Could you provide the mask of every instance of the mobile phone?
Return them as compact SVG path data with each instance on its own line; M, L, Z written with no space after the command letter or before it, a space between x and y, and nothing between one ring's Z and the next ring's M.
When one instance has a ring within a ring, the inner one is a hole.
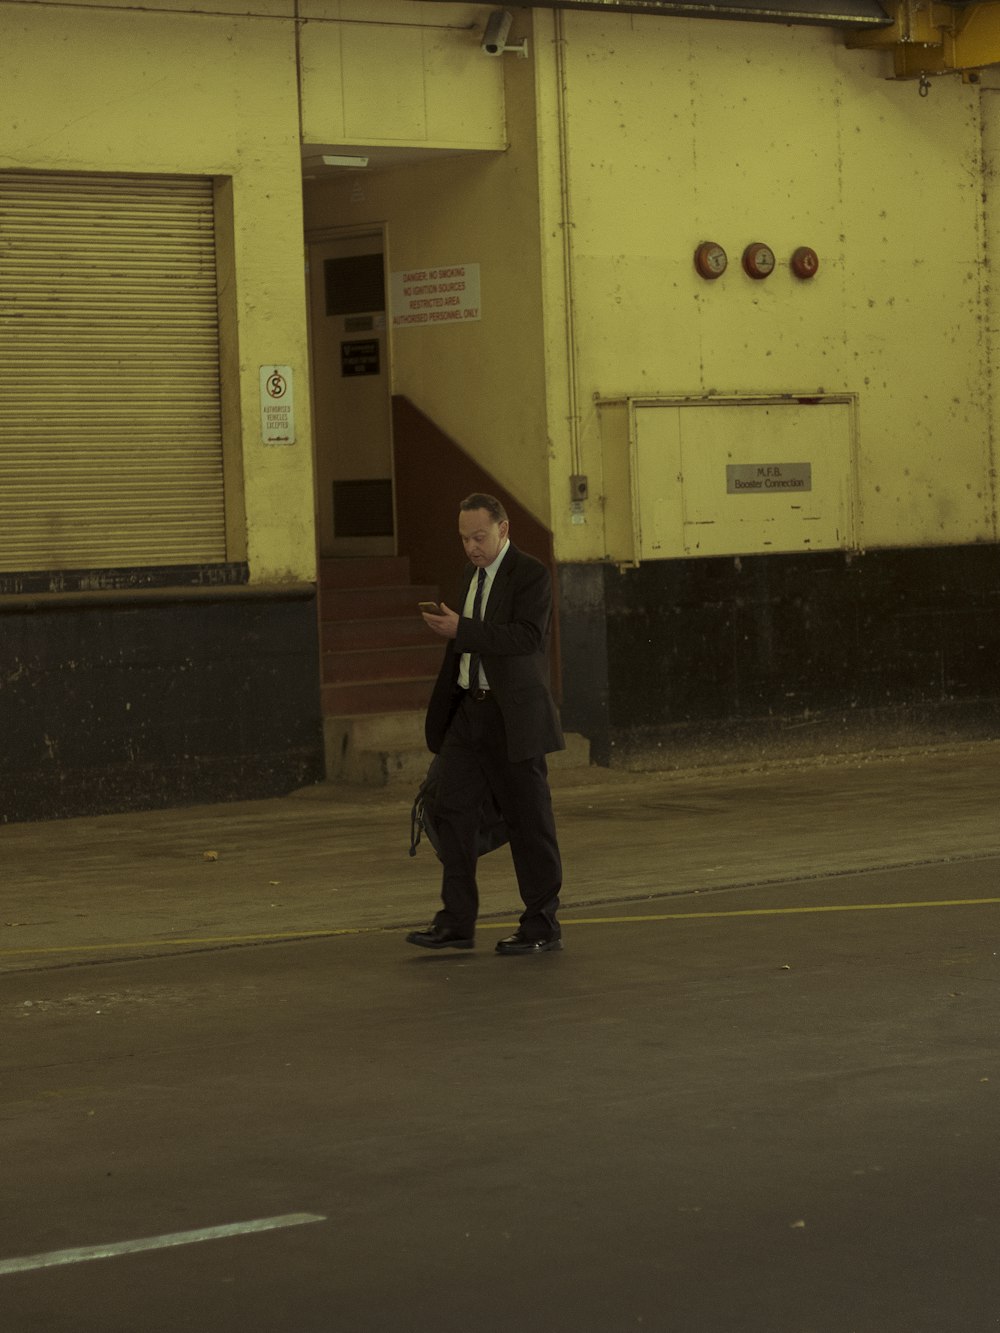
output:
M418 603L419 610L423 613L434 615L441 615L441 608L437 602L429 601L422 601Z

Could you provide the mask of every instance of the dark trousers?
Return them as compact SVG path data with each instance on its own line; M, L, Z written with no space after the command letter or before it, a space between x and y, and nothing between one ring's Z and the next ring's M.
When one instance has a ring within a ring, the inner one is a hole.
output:
M480 899L476 879L478 830L484 797L491 791L508 827L512 857L524 911L520 918L521 933L531 939L556 939L561 932L556 918L562 871L544 755L513 763L508 759L503 717L497 704L489 696L481 702L466 694L452 720L439 756L439 786L435 802L435 815L443 864L442 905L434 923L454 932L472 936Z

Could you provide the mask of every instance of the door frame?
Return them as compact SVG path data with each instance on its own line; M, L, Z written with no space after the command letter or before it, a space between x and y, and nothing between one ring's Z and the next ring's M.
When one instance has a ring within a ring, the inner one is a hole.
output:
M310 376L309 408L313 450L314 500L314 520L317 548L321 558L349 558L353 556L396 554L398 550L398 528L392 406L393 380L393 356L387 230L384 223L374 222L326 226L307 229L304 234L304 256L306 273L307 335ZM384 340L390 480L392 493L393 532L391 538L343 538L343 549L330 557L322 557L322 540L319 454L320 438L317 426L316 395L317 371L314 332L314 306L312 286L312 269L315 249L319 246L366 237L377 238L380 244L384 267L383 277L385 318ZM391 551L385 549L391 542Z

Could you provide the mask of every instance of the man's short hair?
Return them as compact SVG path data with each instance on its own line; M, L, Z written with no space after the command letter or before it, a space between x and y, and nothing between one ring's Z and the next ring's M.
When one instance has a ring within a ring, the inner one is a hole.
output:
M460 505L460 510L464 512L482 509L486 510L492 520L498 524L509 519L502 503L494 496L483 493L472 493L463 500Z

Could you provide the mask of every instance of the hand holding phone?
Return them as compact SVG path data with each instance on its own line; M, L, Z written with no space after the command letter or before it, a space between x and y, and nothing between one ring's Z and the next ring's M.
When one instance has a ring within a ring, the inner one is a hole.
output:
M443 638L452 639L456 637L460 619L459 615L443 603L439 604L435 602L419 602L418 606L423 615L428 618L424 622L433 633Z

